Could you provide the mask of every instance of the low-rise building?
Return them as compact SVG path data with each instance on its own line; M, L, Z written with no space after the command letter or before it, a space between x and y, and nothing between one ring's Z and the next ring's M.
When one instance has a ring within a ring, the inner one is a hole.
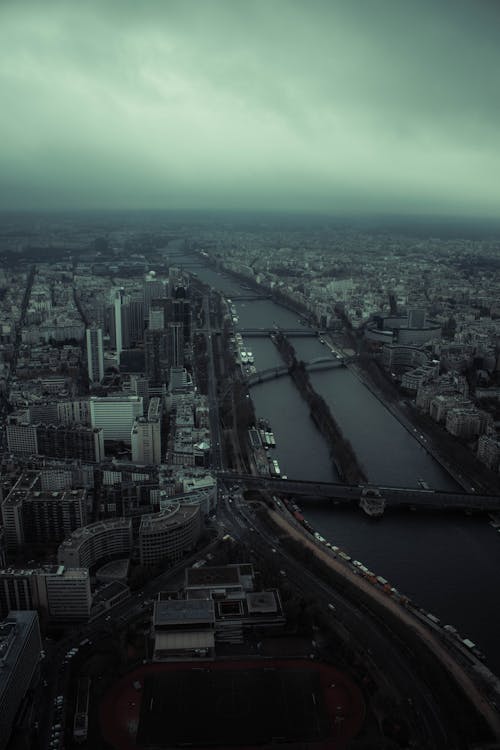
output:
M214 602L210 599L196 599L192 600L178 599L161 600L161 598L154 603L153 622L154 645L153 650L153 661L171 661L191 659L209 659L214 657L215 647L215 621Z

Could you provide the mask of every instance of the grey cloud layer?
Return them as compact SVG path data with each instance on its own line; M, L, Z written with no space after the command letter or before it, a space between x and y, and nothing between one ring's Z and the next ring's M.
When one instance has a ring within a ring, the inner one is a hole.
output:
M41 3L16 1L0 4L0 208L128 207L134 208L302 208L306 210L408 210L500 215L500 98L498 85L500 14L497 3L424 0L225 1Z

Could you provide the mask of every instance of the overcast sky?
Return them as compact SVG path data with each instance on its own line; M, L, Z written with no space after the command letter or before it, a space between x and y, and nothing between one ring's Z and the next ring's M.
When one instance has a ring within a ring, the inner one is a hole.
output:
M500 2L496 0L226 0L83 0L71 2L0 0L0 209L148 208L305 210L336 213L376 211L500 216Z

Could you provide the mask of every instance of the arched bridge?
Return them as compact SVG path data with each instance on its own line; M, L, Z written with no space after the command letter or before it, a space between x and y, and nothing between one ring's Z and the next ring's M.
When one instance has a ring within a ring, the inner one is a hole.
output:
M347 364L356 359L355 357L350 357L333 359L332 357L321 357L304 364L307 371L315 371L335 369L347 366ZM270 368L254 373L247 378L247 384L250 386L288 375L290 372L290 368L284 365L273 368Z

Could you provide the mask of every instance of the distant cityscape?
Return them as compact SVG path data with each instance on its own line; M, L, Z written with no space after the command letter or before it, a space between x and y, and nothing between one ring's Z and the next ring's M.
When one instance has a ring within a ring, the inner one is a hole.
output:
M302 669L300 659L336 664L336 676L313 673L323 723L316 736L308 723L293 730L308 740L339 743L343 730L357 748L390 737L401 746L423 746L419 715L430 717L432 737L454 736L456 710L462 715L461 731L474 738L499 727L500 684L486 656L472 639L424 608L308 520L307 499L324 497L380 520L394 507L410 509L478 513L500 531L500 283L497 239L424 238L402 233L271 220L248 227L240 220L217 222L156 217L149 228L147 216L122 224L114 217L13 217L4 222L0 238L1 359L0 704L2 749L24 737L35 747L104 746L120 747L124 736L133 746L152 747L159 743L158 716L141 699L157 697L156 665L246 659L253 670L261 657L288 659L290 670ZM338 383L339 370L347 370L386 408L442 479L423 478L402 463L398 480L378 481L320 383ZM310 410L315 438L331 455L329 472L320 477L306 471L308 448L303 444L304 467L290 465L283 428L257 409L259 389L279 387L287 379ZM440 715L432 717L425 679L417 673L412 698L393 701L415 664L382 625L366 625L371 617L384 620L421 660L432 677ZM387 671L391 690L380 677L382 653L390 647L395 662ZM222 743L218 723L207 725L206 742ZM339 684L333 703L323 696L325 679ZM384 728L367 727L362 714L383 716ZM300 700L290 682L282 685L288 700ZM109 708L108 721L97 720L101 702ZM270 731L256 723L255 741ZM446 692L450 680L464 691Z

